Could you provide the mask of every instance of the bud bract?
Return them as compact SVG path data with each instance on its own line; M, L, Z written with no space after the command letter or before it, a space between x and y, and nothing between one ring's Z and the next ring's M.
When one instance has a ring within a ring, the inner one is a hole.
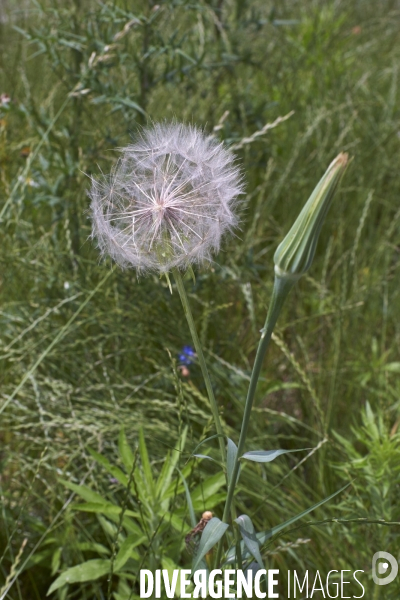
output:
M326 172L321 179L290 230L275 252L274 259L276 276L294 280L299 279L310 267L312 263L321 228L329 209L333 197L348 162L348 154L340 153L329 166Z

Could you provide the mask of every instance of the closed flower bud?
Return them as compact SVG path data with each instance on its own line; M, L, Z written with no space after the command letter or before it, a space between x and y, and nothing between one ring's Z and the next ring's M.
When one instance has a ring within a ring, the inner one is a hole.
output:
M311 195L291 229L278 247L274 255L275 273L277 277L295 280L299 279L310 267L312 263L321 228L330 207L332 199L348 162L348 154L340 153L330 165Z

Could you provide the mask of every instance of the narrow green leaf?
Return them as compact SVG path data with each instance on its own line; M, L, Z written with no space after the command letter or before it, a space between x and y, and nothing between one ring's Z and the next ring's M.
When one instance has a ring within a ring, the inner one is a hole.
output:
M149 506L152 498L154 497L145 485L145 481L143 477L140 469L135 469L134 474L134 480L136 485L134 489L138 491L140 501L145 505Z
M180 55L195 65L197 64L197 61L195 60L189 55L180 49L178 47L176 50L175 48L175 53Z
M198 549L195 560L194 560L192 569L195 571L198 565L205 555L215 546L225 533L229 526L228 524L224 523L214 516L207 524L202 533Z
M207 455L201 454L193 454L192 456L195 458L204 459L212 461L219 465L221 464L218 461L211 457Z
M103 502L102 503L92 502L77 504L72 505L73 510L95 513L103 514L106 516L118 515L122 512L122 507L114 504L110 502ZM125 510L124 513L126 516L130 516L135 518L139 518L140 514L136 512L129 510Z
M256 536L254 527L252 521L248 515L243 514L236 519L235 520L239 527L239 529L245 545L249 551L251 555L255 558L261 568L264 568L262 558L260 552L260 543Z
M110 560L106 559L94 559L68 569L64 572L56 579L48 590L47 595L68 584L76 583L80 583L88 581L94 581L110 572Z
M120 96L116 96L108 99L109 103L121 104L133 109L145 116L147 116L145 111L135 102L128 98L124 98Z
M98 463L105 468L110 475L118 480L122 485L127 486L128 484L128 477L117 467L111 464L109 460L94 450L88 447L89 452Z
M180 481L179 484L174 478L170 483L167 489L163 494L163 499L175 497L183 492L183 485ZM187 478L191 472L193 466L187 463L181 470L183 476Z
M173 527L178 534L181 535L184 530L187 529L187 524L186 520L181 519L178 515L174 514L169 515L167 516L169 524Z
M139 526L136 521L126 516L126 510L122 521L122 524L125 530L130 533L134 534L137 536L141 536L142 532ZM117 516L119 517L114 518L114 522L118 523L121 516ZM137 518L141 518L138 515Z
M114 571L116 572L122 569L131 556L132 550L141 544L149 540L145 534L140 537L134 534L128 536L122 543L115 559L114 566Z
M76 504L71 507L75 510L80 510L104 515L115 523L119 522L120 515L122 508L111 503L107 503L100 495L84 486L80 486L64 480L59 480L64 485L89 502L81 504ZM138 513L129 510L125 510L122 523L126 530L137 535L141 535L141 531L133 520L129 517L131 516L137 518L139 517Z
M328 497L320 501L307 509L281 524L274 527L267 531L256 534L256 536L261 545L265 543L269 539L287 527L291 525L325 503L329 501L349 487L351 484L349 483Z
M178 471L180 475L184 486L187 503L189 512L190 520L192 528L196 527L197 522L190 493L186 480L182 472L177 468L177 472Z
M389 363L383 366L383 370L386 371L391 372L395 372L400 373L400 362L391 362L393 363Z
M206 480L201 483L193 490L191 495L193 504L195 504L198 502L206 502L208 498L209 498L215 494L224 486L226 481L223 473L219 472L212 476L207 478Z
M207 442L219 437L221 437L220 434L215 434L203 440L197 445L193 451L192 455L204 444ZM224 435L223 437L225 437Z
M160 497L164 499L164 493L169 484L170 479L171 475L171 469L173 469L172 463L171 452L167 451L161 470L157 479L155 483L155 493L156 497Z
M255 462L265 463L270 462L280 456L284 454L311 450L311 448L304 448L306 449L286 450L281 449L277 450L264 451L260 450L247 452L240 458L249 460Z
M119 453L122 460L124 466L128 474L130 473L135 460L135 456L132 450L129 445L125 432L124 428L122 428L119 435L118 445L119 449Z
M149 494L154 497L155 490L155 486L152 471L151 465L150 463L144 436L143 428L140 428L139 433L139 444L140 456L142 465L143 473Z
M230 485L232 477L233 470L237 455L238 448L237 447L235 443L229 438L227 438L227 474L228 484Z
M118 106L126 106L135 110L139 112L145 116L147 116L145 112L137 103L133 101L128 98L124 98L120 96L108 96L103 94L93 98L91 101L92 104L102 104L107 103Z
M221 493L212 495L213 496L208 497L206 501L200 499L196 500L193 504L195 512L202 512L205 510L213 510L216 506L220 505L225 502L226 498L226 490Z
M349 483L328 497L322 500L288 520L266 531L262 532L256 534L256 537L261 546L272 537L287 527L293 524L316 509L320 506L329 501L349 487L351 484ZM233 547L229 552L226 558L226 562L232 562L235 557L235 550ZM242 551L244 560L249 554L248 552ZM244 545L242 542L241 544L244 551Z
M170 558L164 556L162 559L162 568L168 570L168 576L171 587L171 591L177 599L180 597L181 575L181 568Z
M105 501L103 497L86 486L75 484L66 480L61 479L57 480L62 483L65 487L69 489L81 497L88 502L92 502L97 503L104 504Z
M87 551L94 552L97 554L103 554L108 555L110 554L110 550L102 544L93 542L83 542L76 544L77 549L81 550L82 551Z
M287 383L280 381L276 381L272 380L274 381L269 381L268 385L267 385L264 393L265 395L266 396L275 392L278 391L289 389L296 389L304 387L301 384L297 383L291 383L287 382Z
M51 576L53 577L58 571L60 567L61 561L61 555L63 548L59 547L52 553L51 564Z
M157 481L156 486L156 495L164 499L167 490L171 482L172 476L175 468L178 462L185 444L188 428L189 427L185 426L180 437L179 442L178 448L174 448L171 452L168 453L165 461Z

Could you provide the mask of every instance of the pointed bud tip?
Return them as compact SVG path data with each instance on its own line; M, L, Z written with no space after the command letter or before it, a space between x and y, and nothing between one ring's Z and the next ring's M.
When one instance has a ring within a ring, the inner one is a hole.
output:
M349 160L349 155L342 151L330 164L325 173L319 182L290 230L275 252L274 259L276 277L283 278L293 281L299 279L310 267L314 257L316 246L321 228L325 219L335 192L342 177Z
M332 162L330 166L330 167L338 165L338 166L345 167L349 161L349 157L348 153L344 152L342 152L338 154L338 155Z

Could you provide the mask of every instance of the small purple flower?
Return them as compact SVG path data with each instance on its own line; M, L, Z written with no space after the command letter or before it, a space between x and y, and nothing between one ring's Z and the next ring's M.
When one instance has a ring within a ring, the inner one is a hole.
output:
M188 366L192 364L193 364L193 360L196 356L194 349L191 346L185 345L182 350L182 351L179 356L179 358L180 364Z

